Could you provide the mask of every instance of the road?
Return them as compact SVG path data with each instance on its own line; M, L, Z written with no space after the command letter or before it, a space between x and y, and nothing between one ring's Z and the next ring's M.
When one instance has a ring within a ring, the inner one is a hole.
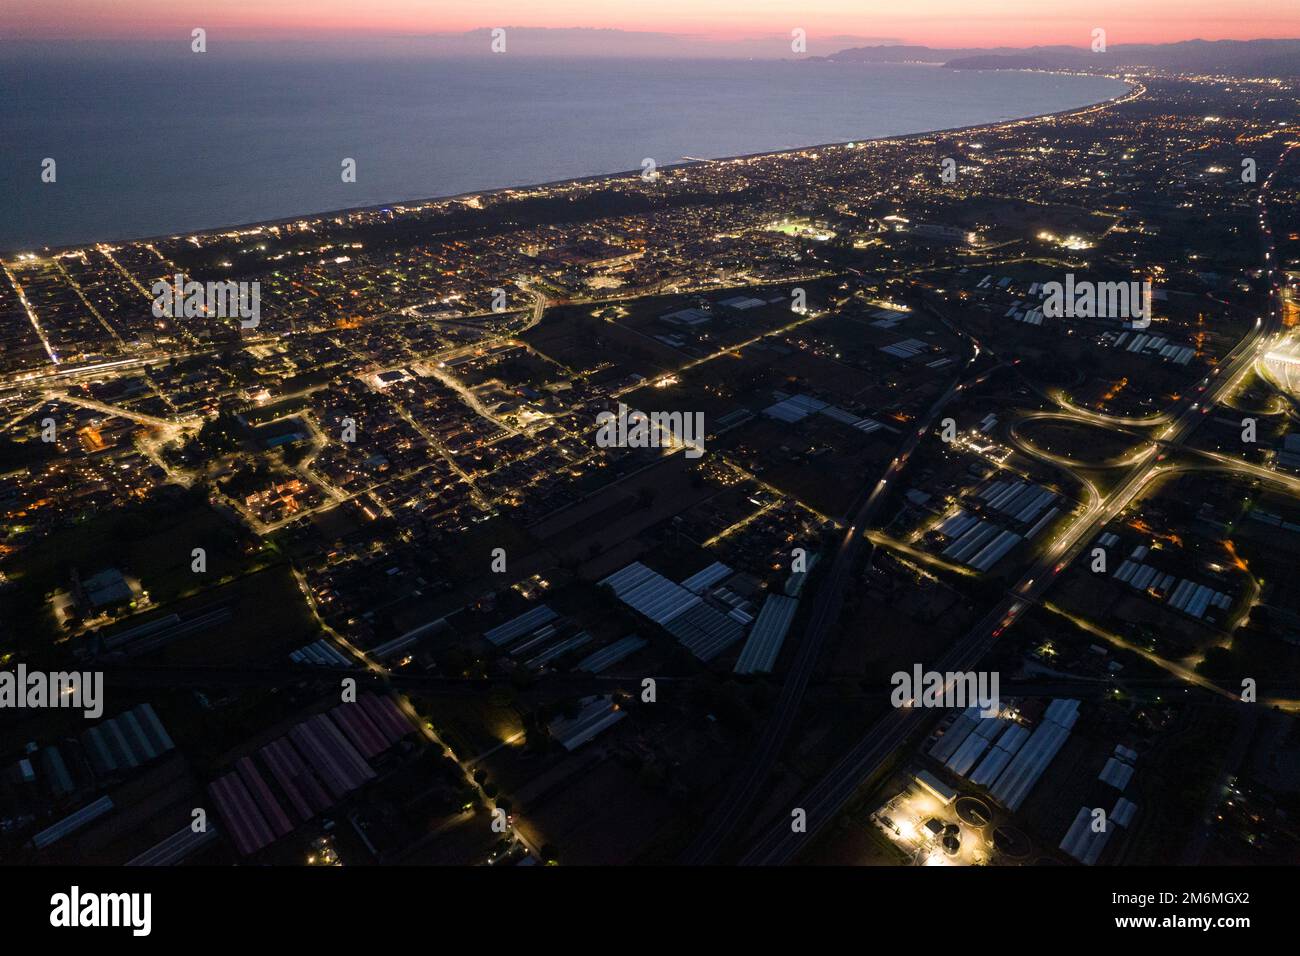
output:
M682 859L682 863L702 865L716 857L757 798L774 765L788 735L828 635L834 630L841 612L844 591L851 582L855 566L864 546L871 547L867 534L873 516L892 488L892 481L901 474L910 457L947 403L967 386L963 376L979 358L980 348L976 342L972 354L957 379L938 397L916 427L910 431L897 456L851 518L830 564L830 569L817 590L809 621L774 710L743 768L732 779L728 791ZM990 369L978 375L977 380L989 374Z
M933 669L944 672L971 670L1031 602L1038 600L1064 568L1073 560L1098 530L1119 514L1162 469L1157 451L1153 447L1108 496L1082 512L1029 569L1013 589L966 634ZM793 833L787 818L780 818L740 860L745 865L780 865L791 861L819 828L836 818L864 782L883 768L887 760L919 730L931 712L921 708L899 708L879 720L820 782L804 794L797 805L806 811L806 833ZM1203 419L1201 404L1213 405L1237 387L1267 348L1279 322L1280 308L1273 308L1267 320L1261 318L1197 391L1171 406L1170 423L1160 435L1167 448L1178 447ZM1275 304L1280 307L1281 292L1274 263L1272 236L1266 213L1268 193L1276 173L1292 150L1288 148L1262 185L1258 198L1264 260L1269 267ZM843 587L843 580L832 580L826 586ZM740 816L744 808L728 807Z

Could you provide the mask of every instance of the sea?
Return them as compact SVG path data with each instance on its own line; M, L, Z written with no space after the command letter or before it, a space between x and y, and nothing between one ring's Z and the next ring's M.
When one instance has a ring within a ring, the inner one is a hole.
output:
M881 65L812 60L537 58L486 53L479 57L292 56L116 50L7 51L0 46L0 250L9 254L56 246L160 236L303 215L641 169L647 157L660 167L692 158L712 158L961 127L1070 109L1121 95L1126 85L1106 77L999 71L953 71L937 65ZM355 182L343 182L343 162L355 162ZM53 159L54 182L42 181L47 159Z

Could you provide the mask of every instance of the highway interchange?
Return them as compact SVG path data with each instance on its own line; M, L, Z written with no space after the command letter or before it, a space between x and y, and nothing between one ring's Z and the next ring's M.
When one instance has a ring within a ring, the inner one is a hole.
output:
M1285 151L1262 185L1258 198L1264 262L1272 285L1274 304L1193 394L1182 398L1161 418L1170 422L1160 434L1161 453L1152 445L1114 489L1084 509L1051 543L1008 593L972 627L932 669L945 673L973 669L1030 604L1040 601L1059 574L1075 559L1098 530L1124 511L1152 481L1174 466L1164 464L1168 451L1181 445L1203 419L1203 409L1220 403L1265 356L1280 328L1281 286L1274 259L1272 234L1267 215L1268 189L1294 147ZM843 810L862 784L879 772L933 714L919 707L894 709L872 726L826 775L791 806L806 812L806 830L793 828L788 816L777 819L740 859L745 865L777 865L792 862L817 831ZM792 693L784 693L771 723L779 728L792 721L800 697L840 601L830 594L818 606L803 640L810 650L801 649L786 683L800 682ZM740 775L727 808L733 828L764 782L776 755L761 743L747 773ZM818 596L844 587L864 530L861 511L846 532L829 577ZM706 862L724 846L731 828L715 826L708 829L687 858L687 862ZM917 433L868 501L881 491L885 482L895 479L921 435Z

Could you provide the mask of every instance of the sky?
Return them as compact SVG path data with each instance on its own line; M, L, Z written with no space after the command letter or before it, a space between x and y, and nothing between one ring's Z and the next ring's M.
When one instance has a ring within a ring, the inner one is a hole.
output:
M0 39L185 40L193 27L204 27L210 40L423 41L455 52L459 44L483 39L456 35L496 27L512 27L582 32L546 34L520 30L514 47L517 52L550 52L597 53L610 51L790 56L791 30L805 30L808 54L831 53L850 46L903 43L942 47L1023 47L1048 43L1087 47L1094 27L1105 28L1109 44L1168 42L1190 39L1300 38L1300 4L1292 0L979 0L659 0L215 0L3 0L0 4Z

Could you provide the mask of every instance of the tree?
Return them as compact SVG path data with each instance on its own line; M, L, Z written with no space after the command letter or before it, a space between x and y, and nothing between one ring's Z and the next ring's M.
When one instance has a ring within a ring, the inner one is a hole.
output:
M210 454L218 454L234 451L238 446L238 436L241 429L233 415L224 411L215 418L206 422L201 428L195 440L197 444Z
M1208 650L1196 669L1201 674L1214 680L1224 680L1230 678L1236 669L1234 656L1229 648L1217 646Z

